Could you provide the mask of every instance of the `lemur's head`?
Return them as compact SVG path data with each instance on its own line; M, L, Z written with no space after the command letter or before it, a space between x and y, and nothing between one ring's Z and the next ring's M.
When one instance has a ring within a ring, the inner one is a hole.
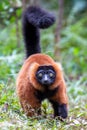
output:
M36 74L36 78L39 83L44 86L49 86L54 83L56 77L56 73L53 67L52 66L48 66L44 65L46 66L39 66L39 68L37 70Z
M59 63L55 63L55 62L50 64L50 63L45 64L41 64L41 65L35 62L34 62L30 65L28 73L28 77L29 81L35 89L37 89L41 91L43 91L47 88L49 88L51 90L55 89L61 82L62 76L62 72L61 65Z

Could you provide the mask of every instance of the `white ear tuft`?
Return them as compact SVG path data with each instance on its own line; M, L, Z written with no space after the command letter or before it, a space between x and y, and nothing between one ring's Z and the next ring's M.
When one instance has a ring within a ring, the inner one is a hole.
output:
M61 63L57 62L56 63L60 69L62 72L63 70Z

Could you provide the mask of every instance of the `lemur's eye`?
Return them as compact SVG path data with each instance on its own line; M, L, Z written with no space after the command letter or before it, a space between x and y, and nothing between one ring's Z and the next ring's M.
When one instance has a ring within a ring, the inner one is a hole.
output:
M41 77L42 77L42 73L39 73L38 76Z
M52 77L55 75L52 73L50 73L49 76Z

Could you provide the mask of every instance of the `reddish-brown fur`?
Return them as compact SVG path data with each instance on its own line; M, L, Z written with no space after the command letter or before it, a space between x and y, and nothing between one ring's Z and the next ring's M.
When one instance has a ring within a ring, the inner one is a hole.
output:
M49 88L49 90L53 90L53 89L58 87L58 91L55 95L55 96L50 97L50 99L56 101L61 104L68 104L68 100L66 92L66 86L63 75L62 69L60 64L55 62L54 61L52 58L47 55L43 54L37 54L30 56L25 62L22 67L19 73L17 80L17 93L22 107L25 112L28 116L33 116L37 110L41 107L41 105L40 101L36 98L35 93L36 89L42 91L40 92L44 92L44 87L41 86L37 81L35 75L37 70L39 66L45 65L49 65L53 66L53 67L56 72L56 79L54 83Z

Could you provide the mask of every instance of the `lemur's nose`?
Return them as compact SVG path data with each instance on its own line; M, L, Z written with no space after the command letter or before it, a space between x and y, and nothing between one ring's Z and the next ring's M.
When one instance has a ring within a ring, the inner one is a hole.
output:
M47 75L45 75L43 81L44 84L48 84L49 82Z
M44 81L48 81L48 78L46 74L44 77Z

